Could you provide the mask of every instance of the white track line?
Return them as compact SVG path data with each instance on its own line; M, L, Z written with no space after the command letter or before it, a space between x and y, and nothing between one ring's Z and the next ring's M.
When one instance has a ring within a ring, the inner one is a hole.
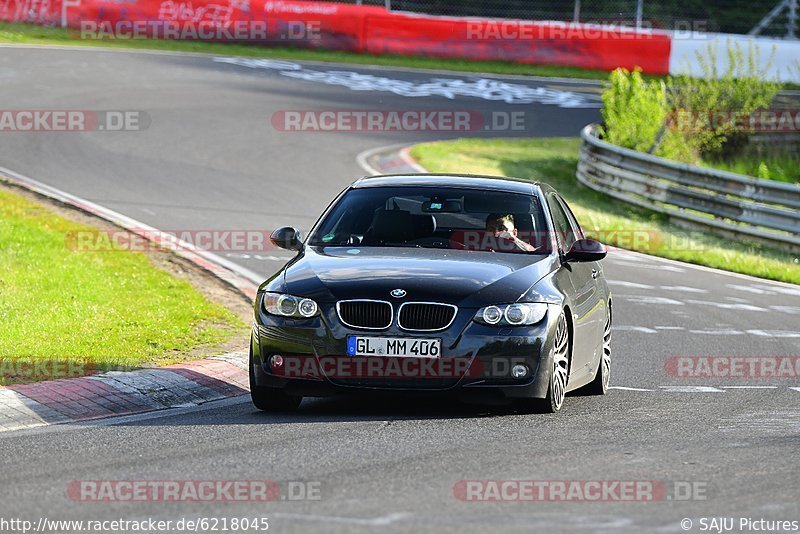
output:
M673 385L671 386L659 386L664 392L673 393L717 393L724 392L724 390L709 386L677 386Z
M720 386L721 388L726 389L777 389L778 386L769 386L771 385L759 386L746 385L744 386Z
M409 73L426 73L449 76L473 76L497 79L507 79L547 83L584 84L588 86L602 87L604 81L595 79L551 77L528 75L504 74L456 70L379 65L341 62L298 59L289 59L274 57L254 58L257 59L272 59L280 61L288 61L315 66L329 66L360 69L374 71L393 71ZM224 51L214 52L188 52L147 49L71 45L57 45L22 43L0 43L0 48L41 49L47 50L139 54L181 57L181 56L198 58L219 57L239 57L252 58L249 56L240 56L221 53Z
M0 440L7 439L15 439L21 435L51 433L73 432L92 427L122 425L164 418L169 418L185 414L213 410L241 404L246 404L251 402L249 395L244 394L238 396L212 401L199 405L183 407L174 407L137 414L105 417L101 419L78 421L71 421L58 424L50 424L43 426L6 432L0 432Z

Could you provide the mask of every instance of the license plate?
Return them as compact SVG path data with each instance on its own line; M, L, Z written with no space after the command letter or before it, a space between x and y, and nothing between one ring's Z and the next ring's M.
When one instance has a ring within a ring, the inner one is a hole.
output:
M404 338L348 336L347 343L347 353L351 356L377 356L431 358L439 358L441 354L441 339L424 339Z

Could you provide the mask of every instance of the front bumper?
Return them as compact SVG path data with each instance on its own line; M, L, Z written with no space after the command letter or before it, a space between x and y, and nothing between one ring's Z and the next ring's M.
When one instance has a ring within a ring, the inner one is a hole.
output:
M321 315L310 319L287 319L269 315L257 308L251 343L253 375L256 386L282 389L289 394L303 396L323 396L364 392L424 393L453 395L468 399L482 399L545 398L552 365L552 347L555 324L561 309L551 305L545 318L535 325L519 327L490 327L474 322L475 309L460 309L452 325L442 332L411 332L392 327L378 332L352 329L340 324L333 305L321 305ZM441 339L442 355L434 360L424 358L354 357L345 355L348 335ZM511 374L512 366L524 364L529 371L524 378L514 378ZM283 366L273 368L269 359L276 354L282 355Z

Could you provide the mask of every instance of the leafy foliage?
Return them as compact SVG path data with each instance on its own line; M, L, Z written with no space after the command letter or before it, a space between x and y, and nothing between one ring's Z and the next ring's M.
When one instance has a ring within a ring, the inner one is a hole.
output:
M611 73L609 85L602 95L603 106L602 113L604 123L600 133L604 139L614 144L639 151L652 152L657 155L685 161L692 160L693 156L681 135L674 130L666 128L670 110L666 84L661 80L646 81L639 70L631 72L620 68Z
M696 118L695 126L687 137L687 143L701 155L716 153L727 147L731 151L747 143L748 133L747 124L731 120L711 120L714 114L731 117L738 116L747 116L757 110L768 108L779 90L781 84L770 80L768 74L774 54L766 64L759 65L759 45L751 45L746 53L738 43L729 42L724 70L719 69L717 48L710 43L704 55L697 51L696 56L704 75L699 78L683 75L668 79L668 101L671 112L688 112Z
M703 72L703 77L680 76L667 78L666 82L645 80L638 70L631 72L620 68L612 72L607 86L602 95L604 127L600 133L606 140L617 145L683 162L700 164L705 159L720 161L739 154L748 141L750 125L746 118L755 111L769 108L781 85L769 79L768 72L771 62L759 64L759 48L753 45L746 51L736 43L728 43L726 61L721 69L716 48L711 43L703 54L698 53L697 58ZM766 163L762 166L756 163L755 168L762 175L772 175Z
M602 112L604 123L602 135L609 142L639 151L648 151L654 144L667 116L667 103L665 85L662 81L645 82L639 70L632 72L623 69L617 69L610 74L610 84L602 96L603 107Z

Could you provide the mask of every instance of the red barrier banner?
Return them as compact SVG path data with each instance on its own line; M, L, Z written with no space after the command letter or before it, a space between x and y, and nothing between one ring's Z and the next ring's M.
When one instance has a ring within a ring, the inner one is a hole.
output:
M131 39L144 38L250 42L272 46L295 46L380 54L393 54L466 59L479 61L496 60L535 64L561 65L606 70L640 67L646 73L665 74L669 70L670 37L665 32L639 31L623 27L515 20L440 17L387 11L382 7L335 3L274 0L0 0L0 20L51 25L66 25L83 39Z
M368 16L365 26L367 52L377 54L427 55L435 57L506 61L524 63L572 66L610 71L620 66L631 70L638 66L645 72L656 74L667 74L669 67L670 37L666 34L658 32L638 32L629 28L552 22L482 20L438 17L423 17L397 13L385 13L375 16Z

